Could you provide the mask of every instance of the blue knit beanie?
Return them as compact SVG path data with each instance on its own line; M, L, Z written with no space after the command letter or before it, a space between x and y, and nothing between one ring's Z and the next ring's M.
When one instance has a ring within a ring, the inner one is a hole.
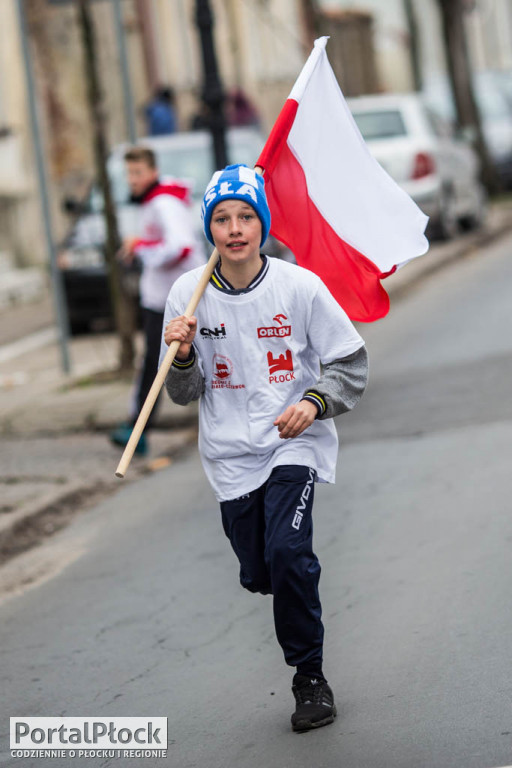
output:
M223 200L234 199L243 201L252 206L261 222L262 228L262 237L260 245L261 247L269 235L271 217L265 193L263 178L252 169L242 164L228 165L224 170L215 172L207 186L202 205L202 213L204 232L209 241L214 245L210 227L212 214L216 205Z

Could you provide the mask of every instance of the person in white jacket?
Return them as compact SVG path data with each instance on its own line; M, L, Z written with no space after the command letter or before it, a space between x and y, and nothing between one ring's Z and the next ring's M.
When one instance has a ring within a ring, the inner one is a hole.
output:
M354 408L366 386L368 370L365 343L320 279L310 271L259 253L271 226L263 179L246 166L234 165L214 174L203 199L203 223L206 236L217 248L221 258L193 318L186 318L183 312L203 270L192 270L175 283L166 302L161 360L173 339L182 342L165 382L169 396L180 405L200 397L199 447L204 469L220 504L222 524L240 564L240 584L250 591L273 595L275 631L287 664L296 667L292 688L297 703L291 725L296 732L331 724L336 714L333 693L323 673L323 628L318 588L320 565L312 547L312 507L315 481L334 482L338 443L332 417Z
M160 178L153 149L141 146L134 146L125 153L126 170L131 194L131 202L141 204L141 237L126 238L119 256L128 264L138 258L142 267L140 282L140 302L143 310L145 341L144 357L135 385L130 420L110 434L112 442L122 446L126 444L158 370L158 364L165 303L169 291L176 279L187 271L205 262L204 254L196 236L190 208L190 186L181 180ZM146 435L144 433L135 452L145 454L148 448ZM157 401L145 429L150 428L156 416Z

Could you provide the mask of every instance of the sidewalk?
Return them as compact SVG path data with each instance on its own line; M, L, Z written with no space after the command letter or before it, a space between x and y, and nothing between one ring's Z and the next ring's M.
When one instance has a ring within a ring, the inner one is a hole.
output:
M23 338L39 330L54 327L54 319L53 302L47 285L43 295L34 302L10 307L0 307L0 352L2 347Z
M5 311L9 309L29 305L34 302L41 301L47 293L48 278L42 268L34 267L20 269L14 268L9 264L9 260L2 259L0 254L0 311Z
M118 341L113 334L100 334L73 338L70 343L73 376L65 376L60 369L60 354L55 328L48 327L0 349L0 563L33 546L67 523L70 518L141 475L165 467L197 441L197 405L175 406L163 392L158 419L149 437L149 455L145 457L134 456L125 480L118 480L114 474L122 452L120 448L111 444L108 438L108 431L127 418L132 392L132 377L122 381L115 373ZM137 347L140 352L142 339L137 337Z
M72 338L70 345L72 376L65 376L60 369L60 355L55 329L51 324L51 305L47 297L32 307L25 306L0 315L0 562L21 548L27 548L65 523L69 516L143 473L165 466L196 441L197 404L184 407L173 405L164 393L155 430L150 434L150 452L147 458L134 457L125 480L121 481L113 476L122 451L108 442L108 431L127 417L133 381L120 379L114 374L117 360L117 338L112 334L98 334ZM512 228L512 199L492 206L485 228L445 244L435 244L428 254L407 265L384 282L392 301L396 301L428 276L456 260L472 254ZM140 353L141 337L136 342Z
M54 436L79 432L107 431L127 418L133 389L133 378L120 379L116 373L118 341L114 334L104 334L81 336L71 339L69 347L73 374L67 377L60 369L60 351L53 329L47 329L19 342L0 349L0 436L12 437ZM168 429L193 423L196 411L195 407L175 406L163 393L157 426ZM136 338L136 348L140 355L142 341L140 335ZM24 352L24 346L28 341L32 348Z

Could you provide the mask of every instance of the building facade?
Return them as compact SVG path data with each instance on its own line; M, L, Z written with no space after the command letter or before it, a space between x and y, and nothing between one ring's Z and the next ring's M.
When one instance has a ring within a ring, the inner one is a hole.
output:
M226 92L241 90L256 107L264 133L271 128L311 48L314 33L332 34L329 50L336 73L347 94L372 91L406 91L414 88L410 33L406 5L413 9L417 22L420 69L432 75L446 71L437 0L270 0L210 0L220 73ZM37 85L37 96L51 193L55 240L62 239L70 222L62 212L62 201L68 196L81 197L94 177L91 123L87 101L82 41L76 3L63 0L24 0L30 49ZM44 263L47 257L42 231L39 196L28 115L21 43L15 0L2 0L2 45L0 49L0 253L19 264ZM179 130L187 130L201 108L202 64L199 37L195 20L196 0L122 0L122 33L126 44L138 137L145 135L144 107L157 85L170 85L175 91ZM97 62L102 84L110 147L128 138L113 0L96 0L90 3L95 25L98 53ZM512 68L512 5L509 0L468 0L467 26L472 56L476 67Z

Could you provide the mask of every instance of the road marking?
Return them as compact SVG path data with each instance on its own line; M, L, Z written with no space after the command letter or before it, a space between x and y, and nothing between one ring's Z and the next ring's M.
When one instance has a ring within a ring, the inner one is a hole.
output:
M15 342L10 343L0 347L0 363L6 362L20 356L37 348L47 345L56 341L58 337L58 329L54 326L31 334Z

